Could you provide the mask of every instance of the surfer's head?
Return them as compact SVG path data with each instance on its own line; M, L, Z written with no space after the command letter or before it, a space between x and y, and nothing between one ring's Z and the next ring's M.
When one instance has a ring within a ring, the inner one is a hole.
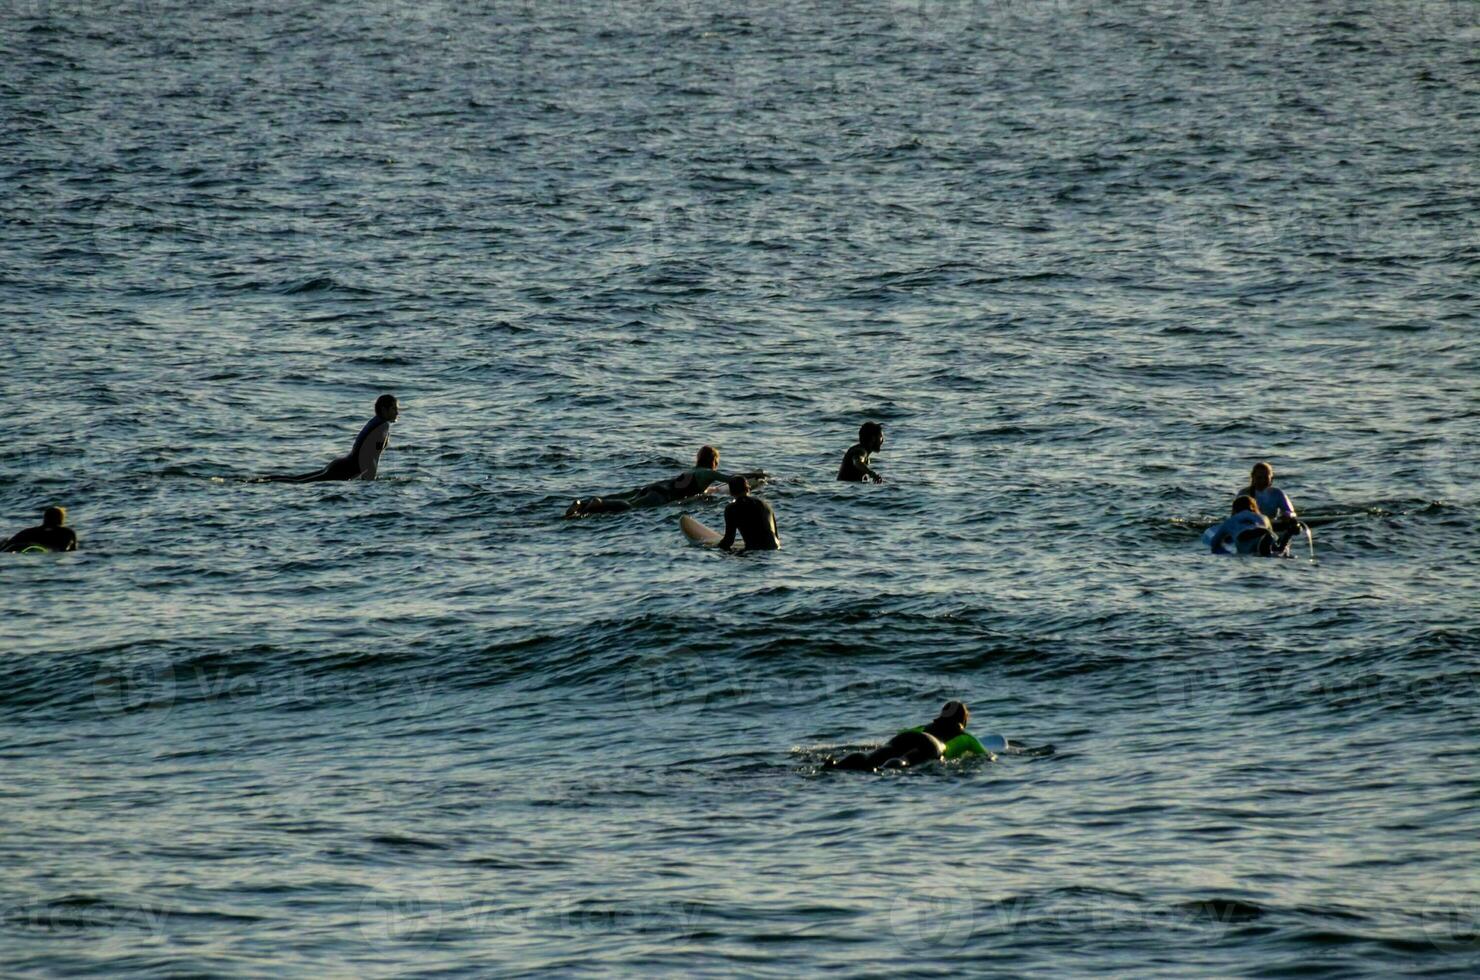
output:
M879 423L870 421L863 424L859 430L859 443L872 451L877 451L882 447L884 440L882 427Z
M926 732L944 742L955 737L965 730L970 718L969 710L963 702L953 700L945 703L937 717L926 728Z
M1252 489L1256 492L1269 488L1273 482L1274 472L1272 466L1266 462L1259 462L1252 467L1250 480Z
M64 525L66 521L66 511L64 507L54 506L45 509L43 513L43 526L48 527L60 527Z
M709 469L716 469L718 466L720 455L718 450L711 446L706 445L701 447L696 456L696 466Z
M399 412L398 400L392 395L386 394L379 397L375 404L375 414L388 422L394 422L398 418Z
M969 709L962 701L952 700L943 705L937 720L944 720L957 721L963 729L968 725L970 716Z
M750 487L748 481L744 476L737 476L731 478L728 482L728 486L732 496L738 498L749 495Z
M1261 513L1254 497L1247 495L1241 495L1234 500L1232 506L1231 513L1236 514L1245 511L1249 511L1255 514Z

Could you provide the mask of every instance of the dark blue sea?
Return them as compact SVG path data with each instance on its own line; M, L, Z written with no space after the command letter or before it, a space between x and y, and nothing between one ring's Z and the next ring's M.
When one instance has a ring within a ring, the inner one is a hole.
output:
M1480 959L1480 8L1474 0L208 0L5 0L0 33L0 537L64 503L83 546L75 555L0 555L0 973L7 977L759 976L1304 977L1475 976ZM720 526L726 497L564 521L569 501L671 477L708 442L727 470L765 470L785 549L732 557L685 541L680 513ZM822 771L823 760L928 721L952 697L971 705L973 730L1055 750L868 774ZM1199 542L1262 459L1314 529L1289 561L1213 557ZM251 484L255 474L313 469L344 452L384 391L403 406L375 483ZM838 460L867 419L883 423L882 486L835 482Z

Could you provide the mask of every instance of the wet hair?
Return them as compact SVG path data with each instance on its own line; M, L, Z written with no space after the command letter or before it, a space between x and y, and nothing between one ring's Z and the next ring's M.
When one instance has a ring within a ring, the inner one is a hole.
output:
M717 466L719 458L719 451L713 447L708 445L703 445L696 454L696 466L713 469Z
M925 731L943 742L947 742L964 731L969 719L969 711L963 702L953 700L946 703L942 708L939 715L929 725L925 726Z
M1250 483L1251 487L1257 484L1261 475L1266 475L1268 482L1272 484L1274 475L1272 466L1269 463L1260 461L1253 466L1251 470Z
M389 408L397 405L397 400L394 395L386 394L379 397L375 403L375 411L378 416L385 417Z
M738 475L731 478L728 482L728 486L732 495L738 497L748 494L750 488L747 479L743 476Z
M64 525L66 520L66 512L65 508L57 506L45 508L43 515L43 526L50 527L59 527Z
M1241 495L1233 501L1231 513L1236 514L1243 511L1250 511L1256 514L1261 514L1257 502L1254 497L1247 495Z
M860 426L858 436L860 443L868 444L873 441L873 437L882 435L882 427L878 422L869 421Z
M963 729L969 720L969 710L963 702L952 700L943 705L939 715L940 719L959 719Z

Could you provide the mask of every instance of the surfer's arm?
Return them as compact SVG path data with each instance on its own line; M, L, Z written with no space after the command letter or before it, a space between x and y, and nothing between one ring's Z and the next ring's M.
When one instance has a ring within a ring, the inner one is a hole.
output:
M375 480L378 473L378 461L387 444L386 426L382 425L379 433L374 434L367 438L360 450L359 458L356 462L360 470L358 479L363 480Z
M728 550L733 546L737 531L737 526L733 512L733 504L725 509L725 536L715 545L722 550Z
M864 479L877 483L883 483L883 477L869 465L870 452L860 445L855 445L848 453L849 461L854 468L864 475Z

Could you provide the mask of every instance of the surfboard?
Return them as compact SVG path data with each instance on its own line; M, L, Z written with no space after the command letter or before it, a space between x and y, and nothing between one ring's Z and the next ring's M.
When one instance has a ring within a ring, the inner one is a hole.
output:
M687 514L682 514L679 520L680 528L688 540L706 546L716 546L723 538L722 534L708 527L694 518ZM733 550L743 550L743 543L737 542Z

